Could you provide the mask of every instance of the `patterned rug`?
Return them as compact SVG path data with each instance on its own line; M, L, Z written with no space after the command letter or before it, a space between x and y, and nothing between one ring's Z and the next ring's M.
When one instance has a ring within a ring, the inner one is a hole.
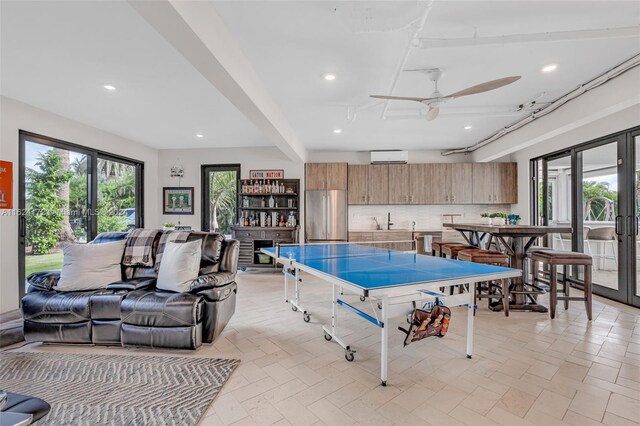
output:
M87 355L60 353L0 352L0 389L35 396L47 401L52 407L51 412L37 424L40 425L195 425L209 406L240 361L190 357L111 355Z

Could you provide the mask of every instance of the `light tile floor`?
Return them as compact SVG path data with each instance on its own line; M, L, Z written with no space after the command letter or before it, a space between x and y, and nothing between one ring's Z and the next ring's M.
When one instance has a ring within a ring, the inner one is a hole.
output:
M283 302L282 275L271 271L240 273L237 310L231 322L217 341L194 352L46 345L29 345L26 350L104 353L147 353L207 357L240 358L242 362L201 421L201 425L258 424L291 425L497 425L617 425L640 424L640 310L595 297L593 322L587 322L582 302L572 302L568 311L561 309L553 322L545 314L512 312L509 318L480 307L476 317L474 358L470 360L465 357L466 311L462 308L454 308L450 331L444 339L431 338L402 348L403 335L395 328L405 320L397 317L392 323L389 374L389 384L385 389L379 385L379 330L348 312L340 311L342 336L357 350L355 362L346 362L341 347L322 338L321 326L330 320L330 288L313 277L303 275L303 304L312 314L311 323L306 323Z

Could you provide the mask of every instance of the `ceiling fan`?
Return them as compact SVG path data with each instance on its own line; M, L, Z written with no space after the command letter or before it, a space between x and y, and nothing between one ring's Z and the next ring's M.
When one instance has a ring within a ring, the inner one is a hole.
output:
M409 70L416 71L426 72L435 85L435 91L428 97L408 97L380 95L371 95L372 98L391 100L406 100L419 102L429 107L425 117L427 121L432 121L438 116L440 105L456 98L485 92L505 86L519 80L522 76L512 76L485 82L454 93L450 95L444 96L438 89L438 82L443 74L442 69L436 68L435 69L417 70Z

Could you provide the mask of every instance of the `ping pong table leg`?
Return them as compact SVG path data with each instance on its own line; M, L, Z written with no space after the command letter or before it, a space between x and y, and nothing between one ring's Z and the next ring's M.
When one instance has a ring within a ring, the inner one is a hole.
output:
M381 299L382 310L381 315L381 320L382 324L381 331L381 385L386 387L387 378L388 370L387 372L388 364L388 300L386 296L383 296Z
M284 271L283 270L284 280L284 298L286 303L290 302L289 301L288 296L288 274Z
M466 348L467 358L471 358L473 353L473 339L474 317L475 306L474 303L473 296L475 293L475 289L476 283L469 283L469 300L468 304L467 331L467 335Z

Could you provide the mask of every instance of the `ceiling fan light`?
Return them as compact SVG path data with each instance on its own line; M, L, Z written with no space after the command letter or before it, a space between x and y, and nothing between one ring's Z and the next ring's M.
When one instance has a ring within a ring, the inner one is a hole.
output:
M433 121L438 116L439 112L439 108L437 107L430 107L427 112L425 116L426 120L429 121Z

